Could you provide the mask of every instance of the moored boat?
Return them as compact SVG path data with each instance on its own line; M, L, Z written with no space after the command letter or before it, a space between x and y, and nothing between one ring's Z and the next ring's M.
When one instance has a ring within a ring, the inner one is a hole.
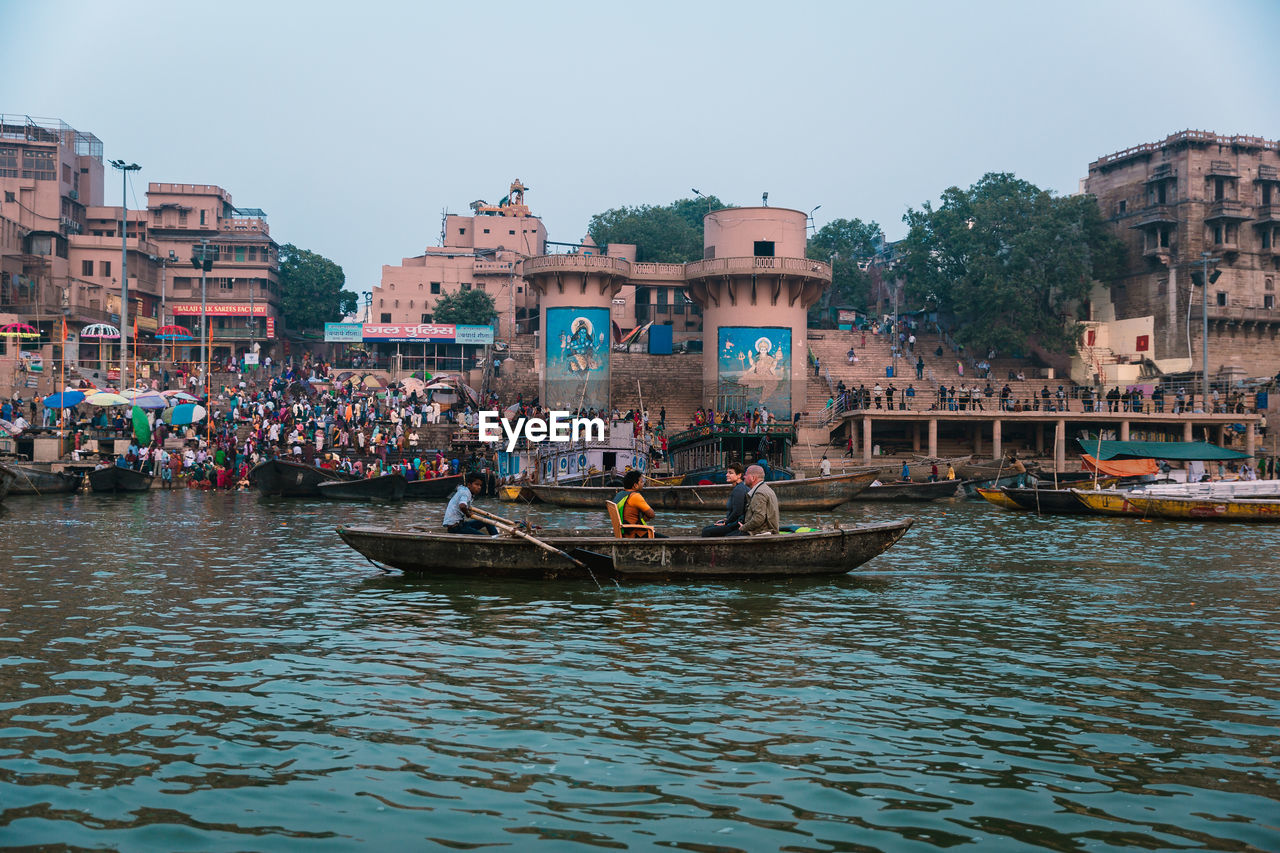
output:
M523 500L523 485L508 484L499 486L497 490L497 496L500 501L509 502L515 502Z
M1011 510L1022 511L1022 507L1000 489L978 488L976 491L978 496L993 504L1002 508Z
M319 483L317 487L321 497L328 499L360 501L399 500L404 497L407 481L403 475L392 473L369 478L363 478L355 480L337 480Z
M610 536L585 536L576 530L539 532L544 542L560 549L583 549L604 557L613 566L605 575L626 580L743 579L837 575L847 573L893 546L911 526L911 519L812 532L745 537L705 538L693 534L660 539L621 539ZM477 578L519 576L549 578L587 577L587 573L570 561L521 538L463 535L373 526L345 526L337 529L344 542L372 561L411 573L461 574Z
M9 466L0 464L0 502L2 502L11 489L12 484L17 478L17 474L15 470Z
M319 485L324 482L357 480L354 475L344 472L281 459L273 459L262 462L250 471L248 482L264 494L287 497L320 497Z
M1280 500L1256 499L1221 499L1142 497L1132 496L1127 499L1134 508L1147 517L1155 517L1178 520L1257 522L1280 523Z
M1073 489L1032 488L1017 488L1005 487L1001 491L1023 509L1043 514L1090 514L1090 509L1078 500Z
M1133 493L1125 490L1105 489L1091 490L1071 489L1077 500L1085 506L1091 513L1103 515L1119 515L1140 516L1145 513L1129 501Z
M807 509L831 509L849 500L868 487L876 478L875 472L857 472L824 477L769 482L769 486L777 496L780 509L792 510ZM656 509L722 512L733 487L727 484L698 486L645 486L643 493L648 503ZM559 507L598 509L617 494L618 489L599 487L566 487L555 485L531 485L525 487L542 501Z
M152 475L128 468L113 465L93 470L88 473L91 491L98 493L141 492L149 490L154 479Z
M962 481L942 479L937 481L911 482L900 481L875 483L855 496L853 500L860 501L925 502L955 496L962 485Z
M427 499L442 499L447 500L463 482L463 474L408 481L403 498L412 500Z
M14 464L10 467L16 475L9 492L10 495L35 495L39 496L53 494L71 493L79 490L83 481L83 472L75 471L54 472L29 465Z

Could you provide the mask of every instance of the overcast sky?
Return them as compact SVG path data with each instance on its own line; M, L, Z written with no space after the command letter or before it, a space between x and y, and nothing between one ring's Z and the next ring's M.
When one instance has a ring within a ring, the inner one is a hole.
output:
M230 191L236 206L264 208L275 239L319 252L344 266L349 290L369 290L382 269L439 242L442 211L466 213L471 200L498 201L516 176L531 188L525 200L559 242L580 240L592 214L620 205L665 204L698 189L735 204L757 204L766 190L771 205L816 211L817 226L840 217L879 221L890 240L903 236L902 214L953 185L968 186L987 171L1006 171L1060 193L1071 193L1096 157L1188 128L1280 138L1280 89L1275 62L1280 3L1272 0L1028 3L713 2L573 3L279 2L167 3L0 0L0 112L60 119L103 140L106 156L142 164L129 204L144 203L147 181L214 183ZM106 202L120 203L118 173L109 174Z

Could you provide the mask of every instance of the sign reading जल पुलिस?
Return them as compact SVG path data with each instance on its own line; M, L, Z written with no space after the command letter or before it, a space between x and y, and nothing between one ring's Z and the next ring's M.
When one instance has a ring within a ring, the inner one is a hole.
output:
M353 323L325 323L324 338L325 342L335 342L358 343L363 341L363 324Z

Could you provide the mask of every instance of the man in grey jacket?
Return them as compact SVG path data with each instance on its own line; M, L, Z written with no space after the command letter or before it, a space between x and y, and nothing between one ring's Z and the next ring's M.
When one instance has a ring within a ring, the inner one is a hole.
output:
M747 508L739 533L730 535L758 535L779 532L779 509L776 495L764 481L764 469L758 465L751 465L746 469L745 482L748 487Z

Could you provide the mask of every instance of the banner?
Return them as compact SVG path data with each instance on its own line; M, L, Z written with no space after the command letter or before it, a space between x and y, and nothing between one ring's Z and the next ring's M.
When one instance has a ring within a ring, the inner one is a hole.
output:
M275 337L275 317L268 317L266 320L266 337L270 339Z
M492 326L484 325L456 325L455 330L455 342L461 344L491 345L494 341L494 331Z
M609 382L610 324L609 309L604 307L585 308L558 307L546 309L546 385L543 397L544 405L550 408L570 411L595 409L599 411L609 408Z
M363 340L370 342L427 342L450 343L454 342L455 326L451 324L363 324Z
M772 415L782 420L791 419L791 329L779 327L719 327L718 378L721 388L732 388L741 401L729 404L731 408L743 407L747 412L765 405Z

